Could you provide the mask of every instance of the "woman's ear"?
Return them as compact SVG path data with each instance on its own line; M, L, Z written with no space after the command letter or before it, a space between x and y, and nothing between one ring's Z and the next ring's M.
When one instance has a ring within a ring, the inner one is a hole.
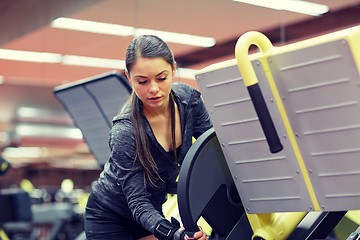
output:
M127 71L125 71L125 74L128 79L129 81L130 79L130 77Z
M174 62L172 70L172 75L174 78L176 71L177 68L177 64L178 63Z
M125 70L125 74L128 80L130 85L132 86L132 83L130 79L130 74L126 71Z

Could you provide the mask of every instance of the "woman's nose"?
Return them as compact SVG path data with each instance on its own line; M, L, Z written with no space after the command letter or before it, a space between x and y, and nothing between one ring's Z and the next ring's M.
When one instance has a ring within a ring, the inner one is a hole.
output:
M159 91L159 87L157 83L155 81L151 81L149 91L153 93L155 93Z

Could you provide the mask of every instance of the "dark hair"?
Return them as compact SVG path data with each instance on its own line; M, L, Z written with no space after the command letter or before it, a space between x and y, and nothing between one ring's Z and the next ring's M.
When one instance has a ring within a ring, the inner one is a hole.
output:
M142 35L133 39L129 45L127 49L126 56L126 69L129 74L132 66L137 59L142 57L145 58L161 57L162 58L171 65L172 69L174 66L175 60L172 52L167 44L163 40L156 36L152 35Z
M145 125L143 120L142 103L133 91L130 97L131 107L131 113L133 125L136 144L136 149L135 162L138 158L144 169L144 181L146 180L149 184L155 187L157 179L159 179L163 181L159 175L157 166L151 154L150 146L150 142L145 130ZM160 57L170 64L173 69L175 65L175 62L173 54L168 45L163 40L156 36L152 35L141 35L132 40L128 47L126 54L126 70L130 76L131 69L136 60L140 58L149 58ZM177 160L175 136L175 106L173 94L171 90L169 101L171 113L171 121L172 143L173 150L176 167L177 165Z

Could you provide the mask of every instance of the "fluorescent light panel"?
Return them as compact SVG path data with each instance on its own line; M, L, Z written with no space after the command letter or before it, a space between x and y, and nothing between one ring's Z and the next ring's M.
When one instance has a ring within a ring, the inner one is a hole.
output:
M20 137L52 137L56 136L56 137L72 139L77 139L79 140L83 138L82 132L77 128L73 127L61 126L46 125L44 124L40 125L36 124L31 124L23 123L18 125L17 125L15 129L16 135Z
M245 0L232 0L234 1L253 5L279 10L285 10L309 15L318 16L325 13L329 11L329 6L320 4L299 0Z
M126 26L115 24L96 22L62 17L54 20L51 24L52 27L57 28L72 30L82 31L95 33L106 34L120 36L136 36L145 34L149 34L156 35L163 39L165 42L169 42L188 45L203 47L210 47L214 46L216 42L214 38L171 32L148 29L140 28L135 28L130 26Z
M42 147L8 147L4 149L3 153L5 157L12 158L31 158L46 157L48 154L48 152L46 148Z
M0 49L0 59L18 61L36 62L45 63L61 63L65 65L71 65L84 66L95 67L108 68L125 69L125 61L121 60L113 59L99 58L82 56L72 55L64 55L54 53L38 52L28 51L24 51L5 49Z
M95 67L115 69L125 69L125 61L123 60L100 58L91 57L72 55L64 55L53 53L36 52L28 51L24 51L5 49L0 49L0 59L18 61L36 62L47 63L58 63L66 65L70 65L90 67ZM178 68L177 75L178 77L192 79L194 78L194 74L197 70L190 69L184 68ZM22 109L18 114L34 114L28 109ZM0 75L0 84L2 80Z
M41 116L48 116L51 114L49 110L41 109L40 108L28 107L27 107L22 106L18 108L16 112L19 117L32 118L38 117Z
M195 74L198 70L191 69L185 68L178 68L176 72L175 76L182 78L190 79L194 79Z
M55 28L59 28L63 29L72 30L82 31L96 33L113 35L122 36L131 36L135 33L135 28L131 27L114 24L105 23L89 21L85 20L66 18L63 17L55 19L53 22L52 20L51 26Z
M73 65L82 66L97 67L108 68L121 69L125 69L125 61L123 60L110 59L100 58L90 57L71 55L65 55L64 57L63 55L62 63L66 65Z
M187 34L178 33L170 32L140 28L135 30L134 36L145 35L155 35L159 37L166 42L168 42L180 44L189 45L201 47L210 47L214 46L216 42L214 38L198 36Z
M54 53L40 52L24 51L18 50L0 49L0 59L10 60L21 61L35 62L46 63L57 63L61 62L62 55Z

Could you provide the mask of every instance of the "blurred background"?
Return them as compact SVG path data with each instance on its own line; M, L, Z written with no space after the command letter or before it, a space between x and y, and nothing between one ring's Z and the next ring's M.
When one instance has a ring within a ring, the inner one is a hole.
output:
M146 33L157 34L165 40L173 51L179 67L176 80L187 83L197 88L193 75L195 71L214 63L234 58L234 49L236 41L245 32L254 30L264 33L276 47L360 24L360 0L318 0L302 1L298 0L266 1L204 0L150 0L0 0L0 148L3 159L11 164L10 168L3 167L0 176L0 189L19 188L31 193L31 204L62 202L80 205L76 213L79 217L78 228L68 230L74 234L62 235L62 239L73 239L81 230L81 215L86 197L93 182L101 171L101 167L91 153L80 130L74 126L74 122L53 94L54 87L89 78L115 70L123 75L126 48L134 36ZM60 234L54 237L61 239Z

